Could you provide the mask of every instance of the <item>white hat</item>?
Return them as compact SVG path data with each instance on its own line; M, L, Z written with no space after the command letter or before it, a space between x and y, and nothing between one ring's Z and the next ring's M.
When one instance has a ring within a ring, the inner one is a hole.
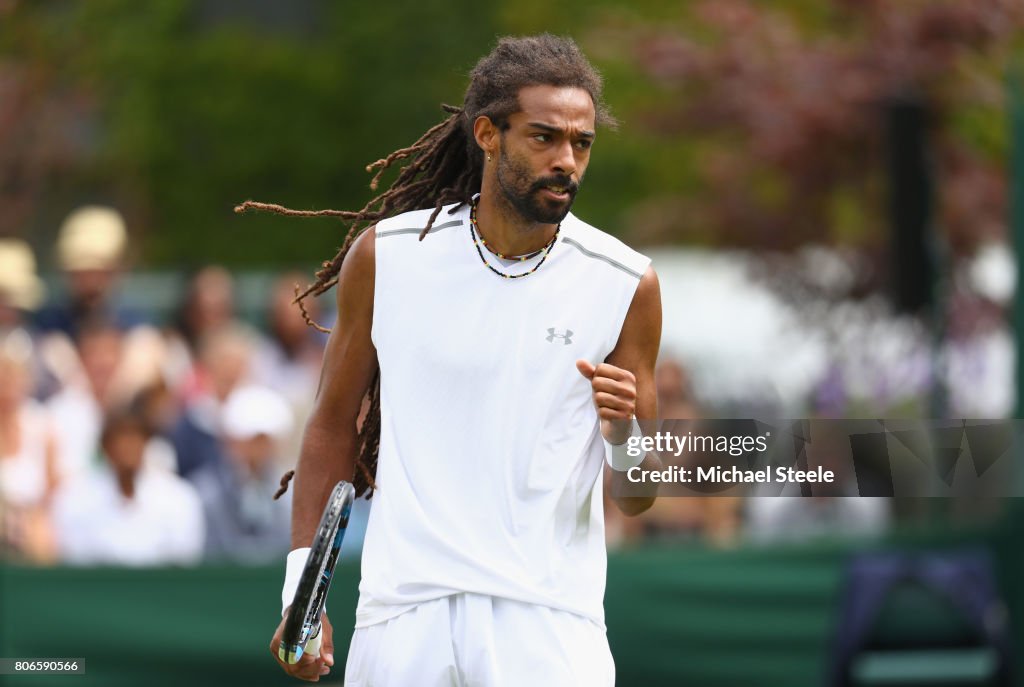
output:
M44 293L44 286L36 272L36 264L32 251L25 241L13 239L0 239L0 301L5 301L17 308L24 310L33 310L39 306Z
M124 219L118 211L112 208L100 206L84 206L73 211L63 222L57 244L57 255L60 266L65 270L115 269L121 260L126 241L126 232Z
M265 387L253 386L245 386L237 389L230 394L225 404L222 419L223 432L229 439L245 440L261 435L280 438L290 432L293 426L293 415L287 403L279 394Z

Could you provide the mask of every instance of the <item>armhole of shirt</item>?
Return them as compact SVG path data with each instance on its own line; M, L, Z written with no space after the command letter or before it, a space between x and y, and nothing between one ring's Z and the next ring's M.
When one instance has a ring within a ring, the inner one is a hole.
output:
M634 299L643 275L650 264L651 260L645 257L643 261L642 267L639 271L642 277L638 278L628 275L624 275L624 279L629 279L632 283L631 288L627 287L622 289L625 296L619 308L619 312L616 313L615 322L608 344L608 356L612 353L617 345L620 338L630 308Z
M606 263L605 269L615 270L615 275L610 280L610 297L609 310L613 316L606 343L605 358L612 353L617 345L626 319L642 277L651 263L651 258L634 250L616 238L584 223L574 217L565 239L587 257Z

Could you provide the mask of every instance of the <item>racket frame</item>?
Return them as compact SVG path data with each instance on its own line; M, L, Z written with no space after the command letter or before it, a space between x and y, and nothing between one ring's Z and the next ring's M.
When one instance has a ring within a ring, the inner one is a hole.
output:
M327 501L301 575L294 599L289 609L278 653L279 658L286 663L297 664L305 653L319 654L321 626L321 616L328 593L355 497L354 487L348 482L340 481L334 488Z

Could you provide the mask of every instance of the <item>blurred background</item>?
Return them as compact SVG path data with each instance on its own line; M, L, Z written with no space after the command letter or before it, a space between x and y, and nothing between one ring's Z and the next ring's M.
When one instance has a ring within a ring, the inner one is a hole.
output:
M233 214L234 205L248 198L300 208L358 209L370 196L365 165L409 143L442 118L440 103L460 104L468 71L500 35L546 31L573 36L606 78L606 98L622 126L600 134L574 213L652 256L662 284L665 328L657 381L662 418L1020 418L1016 295L1024 221L1024 2L1013 0L582 1L329 3L323 0L0 1L0 657L85 657L87 676L31 679L99 684L289 684L267 654L288 543L289 495L272 501L282 472L292 467L318 378L324 337L289 302L344 240L344 227L333 220ZM1024 685L1017 662L1024 644L1020 499L871 499L832 495L809 498L671 498L629 521L609 510L608 629L621 685ZM340 648L345 646L356 595L363 502L330 598ZM327 328L334 317L330 295L309 312Z

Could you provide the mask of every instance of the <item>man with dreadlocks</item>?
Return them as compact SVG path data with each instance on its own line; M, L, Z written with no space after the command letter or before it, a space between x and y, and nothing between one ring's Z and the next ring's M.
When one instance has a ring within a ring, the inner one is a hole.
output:
M656 417L654 370L661 330L660 291L648 259L568 213L589 161L597 124L614 125L601 100L601 79L571 40L544 35L503 40L473 68L463 105L414 144L371 165L379 174L398 161L406 161L394 184L358 212L300 212L252 201L239 206L295 215L335 215L353 223L349 238L300 299L336 286L339 320L329 340L315 408L307 424L297 470L292 529L294 547L309 543L332 485L344 478L374 496L364 548L356 626L346 663L346 684L407 687L454 685L613 685L615 673L602 619L606 567L601 476L607 459L614 487L641 458L645 469L659 469L657 457L628 458L624 446L638 418ZM283 668L294 676L316 681L334 664L330 625L325 616L323 654ZM627 515L646 510L654 498L634 496L615 500ZM299 548L289 556L289 569L301 568L307 550ZM367 393L371 406L362 424L358 419ZM294 595L294 581L282 593L285 606ZM269 647L276 657L280 625Z

